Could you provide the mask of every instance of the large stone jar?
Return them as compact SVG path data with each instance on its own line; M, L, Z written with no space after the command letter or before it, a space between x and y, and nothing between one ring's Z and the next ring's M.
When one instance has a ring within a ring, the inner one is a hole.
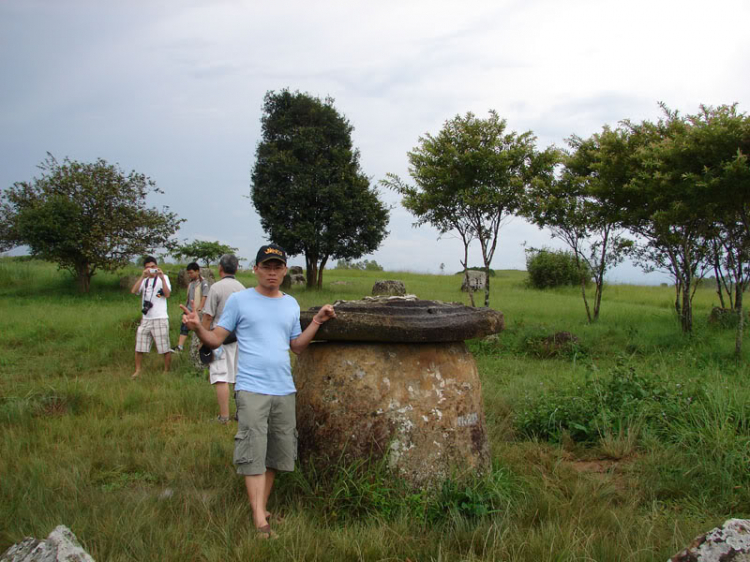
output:
M337 317L321 327L318 335L332 340L314 342L298 357L294 371L297 388L297 408L300 454L304 457L318 455L334 460L385 459L388 466L414 486L430 485L466 471L482 472L490 467L490 454L481 394L481 386L475 361L462 340L465 334L477 337L500 331L503 325L501 313L485 309L473 309L458 305L391 297L336 303ZM375 334L382 340L391 336L397 341L346 341L346 334ZM303 328L310 320L315 310L302 314ZM470 330L472 315L483 329Z

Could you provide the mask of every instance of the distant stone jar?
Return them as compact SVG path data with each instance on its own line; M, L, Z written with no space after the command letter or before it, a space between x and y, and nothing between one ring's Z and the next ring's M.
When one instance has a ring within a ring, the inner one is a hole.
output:
M482 290L485 288L485 274L483 271L469 270L466 275L462 275L462 282L461 291L466 292L472 292Z
M490 466L490 453L481 394L481 385L475 361L462 340L499 332L503 327L502 312L431 301L421 301L413 297L385 297L333 303L338 317L322 325L316 337L330 340L313 342L298 358L294 370L297 393L297 414L300 457L321 456L333 460L384 459L392 470L414 487L434 485L455 473L487 471ZM301 313L303 329L312 319L315 309Z
M287 290L294 286L305 285L306 281L304 274L291 273L289 271L285 276L283 280L281 285L281 289Z
M382 280L377 282L373 285L372 292L372 296L383 295L404 296L406 293L405 285L402 281L392 280Z

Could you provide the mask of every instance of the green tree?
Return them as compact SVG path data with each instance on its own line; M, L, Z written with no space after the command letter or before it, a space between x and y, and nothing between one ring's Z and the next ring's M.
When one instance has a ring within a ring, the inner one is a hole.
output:
M624 231L620 226L620 208L612 205L605 197L610 191L622 189L630 179L633 156L627 146L627 131L623 129L612 130L606 126L601 133L592 135L588 140L573 135L567 141L571 149L562 160L564 165L559 180L538 183L531 191L524 214L541 228L549 228L553 237L562 240L571 250L578 273L579 283L588 321L593 323L599 318L605 275L610 268L622 262L632 247L632 241L625 238ZM594 283L593 313L588 301L586 289L592 278Z
M127 175L117 166L100 159L93 163L82 163L65 159L61 164L49 153L47 159L40 165L41 175L28 182L18 182L3 192L3 200L0 206L0 232L3 247L8 248L24 245L28 246L32 255L57 263L60 268L73 272L81 292L89 292L91 279L97 270L114 271L128 264L131 258L161 247L172 248L175 242L171 238L183 221L165 207L161 210L146 207L146 198L151 193L162 193L148 177L133 170Z
M198 261L202 260L206 267L210 267L211 263L218 261L221 256L225 254L237 254L237 248L222 244L217 241L207 241L196 240L179 246L172 252L172 256L179 260L184 258Z
M645 241L633 251L637 261L647 270L658 269L668 271L673 278L676 289L675 307L683 331L690 334L693 325L692 302L698 283L709 266L714 225L711 215L713 193L694 179L696 174L701 175L704 159L691 144L691 121L661 104L665 116L655 123L647 121L637 124L625 120L624 125L630 129L628 143L636 162L631 178L624 188L611 190L609 203L621 209L623 225Z
M465 251L464 269L466 270L468 246L473 239L479 240L485 268L485 306L489 306L490 282L488 273L497 245L500 228L505 219L519 210L531 185L552 181L554 168L559 157L556 150L550 149L540 153L535 148L535 138L530 131L520 134L506 131L506 121L500 119L496 111L490 111L487 119L481 119L471 113L448 120L436 137L429 134L419 139L419 145L408 153L410 165L409 172L417 185L411 187L392 174L383 182L404 196L403 205L419 218L417 224L430 223L442 233L456 230L463 240Z
M256 161L252 173L252 201L261 218L261 223L271 240L280 245L291 255L305 254L307 286L321 288L324 268L329 259L355 259L375 251L386 236L389 210L379 199L368 178L361 170L358 151L353 148L351 139L352 125L333 107L333 98L321 100L308 94L284 90L278 93L268 91L264 100L262 123L262 139L257 148Z
M735 351L738 358L741 354L744 325L743 295L750 284L750 160L750 117L743 113L737 112L736 104L716 107L701 106L699 113L687 116L685 120L689 126L684 129L684 136L676 144L675 150L679 150L685 162L689 162L691 167L683 170L684 179L705 194L700 200L705 203L704 212L709 236L713 235L713 263L715 271L723 271L726 275L725 281L728 290L734 289L733 305L738 317Z

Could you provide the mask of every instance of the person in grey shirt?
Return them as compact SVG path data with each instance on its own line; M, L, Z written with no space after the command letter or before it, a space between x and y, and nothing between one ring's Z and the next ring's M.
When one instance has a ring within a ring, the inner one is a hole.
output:
M218 423L226 424L229 420L229 399L231 390L229 385L235 383L236 379L238 360L236 338L232 341L228 337L222 346L221 353L214 352L214 359L209 365L210 382L216 390L219 413L217 418ZM220 318L227 300L231 294L246 289L234 276L238 267L238 258L232 254L225 254L219 260L219 272L220 280L210 288L206 302L203 309L204 314L201 322L203 327L209 330L213 328Z
M201 314L209 291L209 287L208 280L202 277L199 264L195 262L191 262L186 269L188 275L191 281L188 287L186 303L188 310L192 311L194 304L196 313ZM177 346L171 350L174 353L182 352L184 344L190 331L184 323L181 323L180 332Z

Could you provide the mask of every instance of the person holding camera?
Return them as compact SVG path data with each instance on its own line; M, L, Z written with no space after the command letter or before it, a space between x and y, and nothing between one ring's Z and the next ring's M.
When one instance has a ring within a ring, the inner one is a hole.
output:
M141 308L142 318L136 334L135 361L135 371L130 378L136 379L140 374L143 353L149 353L154 341L158 352L164 356L164 372L170 371L171 355L169 335L169 325L167 309L167 299L171 293L171 285L169 279L157 265L156 259L151 256L146 256L143 261L144 269L140 277L132 287L131 293L141 295Z

